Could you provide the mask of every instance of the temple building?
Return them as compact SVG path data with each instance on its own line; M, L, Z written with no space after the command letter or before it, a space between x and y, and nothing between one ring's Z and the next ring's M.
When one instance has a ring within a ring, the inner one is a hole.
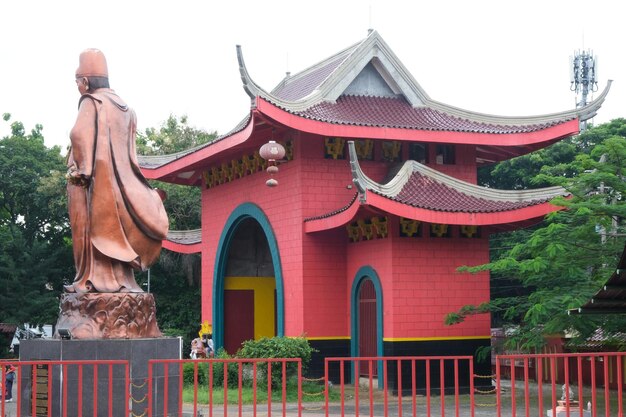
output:
M232 131L207 144L173 155L140 158L146 178L202 188L202 230L171 232L163 247L182 253L200 253L202 261L202 319L213 323L215 345L233 353L244 340L270 336L305 336L320 353L315 358L337 356L473 355L478 347L490 345L490 315L471 316L459 325L445 326L443 317L464 305L485 303L490 298L489 273L460 274L457 267L489 262L489 234L531 225L556 209L549 200L566 192L559 187L509 192L477 186L477 167L532 152L578 133L580 123L594 116L608 93L610 84L591 104L572 110L531 117L492 116L454 107L431 99L375 30L363 40L298 73L286 76L271 92L256 84L247 70L240 47L236 48L243 88L252 101L246 116ZM278 186L266 187L268 162L259 155L260 147L273 139L287 150L274 177Z

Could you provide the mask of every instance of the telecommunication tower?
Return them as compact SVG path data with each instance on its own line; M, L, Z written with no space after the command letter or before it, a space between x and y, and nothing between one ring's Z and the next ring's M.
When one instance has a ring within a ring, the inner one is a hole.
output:
M570 90L576 92L576 107L584 107L587 103L587 98L590 92L594 92L598 91L598 60L591 50L581 51L580 50L575 52L574 56L570 56ZM581 122L581 130L585 130L586 122Z

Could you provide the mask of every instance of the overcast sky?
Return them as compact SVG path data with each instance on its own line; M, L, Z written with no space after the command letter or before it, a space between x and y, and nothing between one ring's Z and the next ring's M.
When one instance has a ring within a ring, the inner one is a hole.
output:
M626 115L626 52L623 19L626 3L620 1L536 0L512 1L455 0L419 1L382 0L252 1L89 1L9 0L0 6L0 113L9 112L29 130L41 122L47 145L67 146L79 96L73 79L81 50L91 47L100 48L107 56L111 86L137 112L139 128L158 127L171 115L187 115L191 126L225 134L249 111L249 99L240 84L235 45L241 44L250 76L261 86L270 91L288 71L295 73L365 38L369 27L376 29L432 99L469 110L507 116L523 116L556 112L575 108L575 95L569 89L569 57L576 49L592 49L599 60L600 91L610 78L616 81L595 121L595 125ZM8 134L8 124L0 119L0 137Z

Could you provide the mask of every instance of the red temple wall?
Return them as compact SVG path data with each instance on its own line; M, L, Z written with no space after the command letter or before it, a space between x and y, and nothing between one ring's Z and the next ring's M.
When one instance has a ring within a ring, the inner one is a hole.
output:
M219 241L229 217L237 207L244 203L252 203L258 206L267 218L276 238L281 261L284 291L284 300L285 314L284 321L286 335L301 334L303 330L302 303L302 236L303 232L302 221L302 189L299 184L299 161L295 160L282 165L276 177L280 186L270 189L264 184L268 177L263 171L202 191L202 238L203 242L202 259L202 320L212 321L213 291L213 281L215 262Z
M397 227L390 226L390 238L348 244L347 288L352 287L352 282L358 269L366 265L371 266L379 276L383 293L384 335L386 339L403 338L459 337L470 336L490 336L490 317L486 314L469 317L461 324L450 326L444 324L445 315L467 304L479 304L489 300L489 273L481 273L473 275L457 273L456 268L462 265L474 265L488 262L488 239L438 238L423 237L415 238L402 238L398 236ZM347 303L350 303L348 291Z
M392 238L349 244L345 228L306 235L303 231L303 218L329 213L348 204L356 192L347 160L324 159L324 141L322 137L299 132L294 145L294 160L282 165L276 177L280 185L270 189L264 184L269 175L260 172L202 191L203 248L202 253L202 320L212 321L212 298L214 267L219 240L228 217L242 203L254 203L265 213L275 234L281 259L283 277L285 335L296 336L305 333L309 337L337 337L350 335L350 289L357 269L364 265L371 265L381 277L385 294L385 337L408 337L469 334L488 334L488 319L470 318L461 326L443 327L443 315L464 304L488 300L488 279L457 275L453 269L464 263L483 263L488 255L487 248L481 256L475 251L463 249L466 241L454 244L452 238L441 244L442 254L436 265L418 265L420 259L425 262L433 260L432 248L427 256L429 239L409 244L402 239L396 243ZM459 146L456 153L458 165L435 165L439 169L464 180L476 182L473 150L461 151ZM383 181L391 164L362 160L362 168L373 180ZM441 293L446 295L428 301L429 304L416 305L415 298ZM438 277L437 281L415 280L415 273ZM476 280L484 282L478 290ZM482 331L482 323L487 323L486 331Z
M457 237L447 238L402 238L395 236L393 240L393 265L394 277L391 290L395 301L391 313L395 320L386 337L396 338L409 337L437 337L490 336L490 316L486 314L468 317L463 323L446 327L444 320L446 314L457 311L462 306L468 304L477 305L490 300L489 275L487 271L475 275L457 272L458 266L483 264L489 261L488 238L470 239Z

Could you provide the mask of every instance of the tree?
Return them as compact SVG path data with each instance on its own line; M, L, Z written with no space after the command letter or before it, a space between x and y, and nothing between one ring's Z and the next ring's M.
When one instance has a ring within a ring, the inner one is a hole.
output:
M14 121L11 125L11 134L0 139L0 284L0 316L3 320L17 324L28 322L32 324L47 324L56 322L58 311L58 296L64 282L71 281L73 268L66 204L64 171L65 165L59 147L48 148L44 145L42 126L38 125L27 135L22 122ZM11 115L5 112L2 119L9 123Z
M573 342L581 342L599 327L609 334L626 328L625 316L588 316L568 315L567 310L581 306L595 294L614 270L624 246L626 207L624 199L626 195L626 119L616 119L609 123L589 130L564 144L522 157L523 161L513 161L494 169L494 173L515 172L518 177L523 176L512 167L531 166L534 160L554 161L553 166L543 166L536 176L525 175L519 179L520 186L527 184L562 185L572 194L569 198L560 198L552 201L564 209L548 215L543 223L535 228L508 235L499 241L499 250L493 252L491 262L484 265L459 268L466 272L490 270L495 277L503 278L517 285L514 291L505 292L483 304L466 306L446 317L446 324L458 323L469 315L490 312L500 317L504 325L514 329L508 344L527 350L538 348L544 344L546 334L572 333L577 336ZM570 147L576 150L572 155Z

